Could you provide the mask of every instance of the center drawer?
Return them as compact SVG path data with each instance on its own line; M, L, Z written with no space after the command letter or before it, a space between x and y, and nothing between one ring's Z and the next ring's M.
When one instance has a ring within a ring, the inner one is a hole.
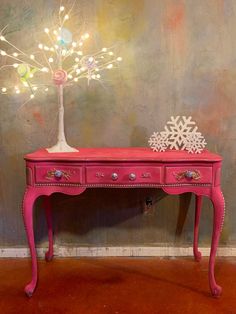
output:
M135 166L127 167L111 166L105 167L91 166L86 168L86 183L91 184L139 184L148 183L157 184L161 182L161 167L155 167Z

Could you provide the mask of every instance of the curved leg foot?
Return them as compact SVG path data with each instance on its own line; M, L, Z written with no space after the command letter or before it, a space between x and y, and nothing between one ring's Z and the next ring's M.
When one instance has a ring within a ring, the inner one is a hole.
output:
M216 284L212 291L211 290L212 296L217 298L218 297L222 294L222 290L221 286L220 286Z
M52 222L52 218L51 205L50 198L49 196L45 196L44 199L44 205L46 217L47 224L48 228L48 232L49 248L47 252L45 254L45 260L49 262L50 261L53 259L53 233Z
M195 217L194 232L194 236L193 251L195 260L199 262L201 259L202 255L201 253L198 249L199 228L200 217L201 213L202 203L202 196L200 195L196 195L195 212Z
M215 297L219 297L220 296L222 292L222 288L218 285L216 283L214 273L215 259L217 248L224 219L224 211L225 207L224 198L222 193L220 187L215 187L212 192L212 194L211 198L214 208L214 221L212 239L210 256L209 265L209 283L212 295Z
M45 254L45 259L48 263L49 262L53 259L53 253L48 250Z
M29 298L33 296L34 291L36 287L36 283L35 282L31 282L27 285L26 286L24 290L26 294Z
M202 258L202 253L199 251L195 251L194 254L195 261L200 262Z

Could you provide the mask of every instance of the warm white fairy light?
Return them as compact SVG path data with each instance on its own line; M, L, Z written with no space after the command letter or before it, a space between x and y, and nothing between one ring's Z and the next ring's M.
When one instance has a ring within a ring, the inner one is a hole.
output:
M86 51L88 50L87 41L90 37L89 33L85 32L77 37L72 35L69 30L65 27L66 23L73 13L73 5L69 11L61 4L58 14L58 20L53 26L43 28L43 33L47 40L37 43L37 50L31 50L30 53L26 53L7 40L4 35L5 27L0 33L0 41L4 46L0 51L0 57L4 57L3 65L0 69L2 70L8 68L16 72L18 79L16 82L17 86L8 86L0 87L0 93L5 94L11 93L18 94L29 92L30 100L41 93L48 93L50 86L55 87L62 86L62 94L64 88L72 86L80 80L85 79L90 83L91 80L102 80L102 72L114 68L123 58L115 56L113 49L104 47L96 53L88 54L83 52L83 45L86 45ZM7 44L11 50L10 53L5 47Z
M43 67L41 70L43 72L47 72L45 73L49 72L49 69L47 67Z
M66 49L62 49L61 53L62 51L62 56L65 56L67 54L67 50Z

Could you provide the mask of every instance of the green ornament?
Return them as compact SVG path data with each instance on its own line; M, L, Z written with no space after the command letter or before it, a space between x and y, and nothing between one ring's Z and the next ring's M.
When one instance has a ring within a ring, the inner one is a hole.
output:
M17 71L21 78L23 78L27 79L29 77L30 73L30 67L26 64L21 64L17 67Z

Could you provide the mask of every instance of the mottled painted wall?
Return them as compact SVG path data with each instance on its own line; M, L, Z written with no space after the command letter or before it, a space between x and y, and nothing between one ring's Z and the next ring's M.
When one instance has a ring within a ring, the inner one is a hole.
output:
M207 139L209 149L223 155L224 161L222 181L227 210L221 245L235 245L236 241L235 179L236 175L236 123L236 1L231 0L77 0L78 13L71 28L76 29L83 24L94 37L94 49L103 46L110 46L117 42L116 49L122 56L124 60L119 70L109 73L105 78L105 88L94 82L89 88L84 82L77 88L66 91L66 133L71 145L88 147L111 146L147 146L147 140L154 130L162 129L170 115L192 115L197 122L201 131ZM182 197L166 196L161 191L151 190L88 190L79 197L73 197L57 195L53 196L55 234L57 243L62 244L68 243L79 245L174 245L186 245L192 243L193 217L193 199L187 212L189 196ZM47 97L43 95L21 107L24 98L12 96L0 96L0 246L26 246L26 239L21 214L21 201L25 185L25 175L23 155L36 149L54 144L56 133L56 98L53 93ZM34 41L39 38L41 29L48 25L52 14L59 4L57 0L11 0L1 0L0 23L1 28L9 23L8 37L20 47L30 50ZM202 245L209 245L212 227L212 209L209 201L205 200L202 216L200 241ZM37 229L36 234L38 244L43 245L46 238L46 228L40 199L38 199L35 212ZM143 204L147 194L154 197L154 206L147 214L143 214ZM1 83L10 78L2 75Z

